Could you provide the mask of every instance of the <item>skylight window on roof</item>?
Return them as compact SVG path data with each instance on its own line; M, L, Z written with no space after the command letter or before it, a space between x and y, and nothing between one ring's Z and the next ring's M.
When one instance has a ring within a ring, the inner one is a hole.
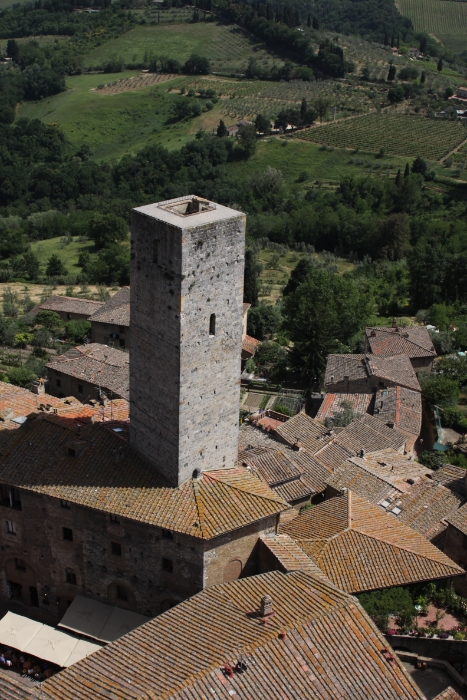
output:
M397 507L394 507L391 512L396 515L399 515L402 511L402 509Z
M381 507L382 505L385 509L386 508L390 506L390 501L384 500L383 502L382 500Z
M123 429L119 427L117 427L112 429L114 433L119 433L123 432Z

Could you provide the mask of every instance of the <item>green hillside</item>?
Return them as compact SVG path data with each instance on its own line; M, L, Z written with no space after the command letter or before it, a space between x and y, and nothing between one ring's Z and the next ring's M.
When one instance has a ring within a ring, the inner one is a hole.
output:
M425 32L435 37L443 43L446 47L455 52L461 52L467 50L467 3L450 0L397 0L396 5L403 15L410 18L416 31Z

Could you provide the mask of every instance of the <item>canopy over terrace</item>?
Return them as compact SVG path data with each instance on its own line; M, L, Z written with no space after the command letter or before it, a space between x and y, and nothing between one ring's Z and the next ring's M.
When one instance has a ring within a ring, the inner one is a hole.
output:
M139 614L80 596L76 596L59 624L59 626L107 643L112 642L150 620L149 618Z
M20 651L50 662L62 667L68 667L99 649L100 645L83 640L77 638L46 625L14 613L8 612L0 621L0 643L10 646Z

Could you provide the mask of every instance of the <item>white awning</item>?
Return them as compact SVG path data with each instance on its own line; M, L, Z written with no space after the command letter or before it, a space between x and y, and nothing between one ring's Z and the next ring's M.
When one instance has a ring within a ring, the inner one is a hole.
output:
M80 596L76 596L58 626L63 627L104 642L112 642L150 620L149 618L139 614Z
M79 639L52 627L13 613L9 611L0 621L0 643L10 646L18 650L48 661L63 667L69 666L101 648L100 645Z

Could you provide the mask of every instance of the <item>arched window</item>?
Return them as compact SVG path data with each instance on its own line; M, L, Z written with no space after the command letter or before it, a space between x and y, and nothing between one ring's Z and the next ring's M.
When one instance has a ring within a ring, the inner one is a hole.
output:
M209 332L210 336L214 336L215 335L216 327L216 316L214 313L210 315Z
M241 576L242 570L242 562L237 559L230 561L226 566L224 570L223 577L224 582L232 581L237 579Z

